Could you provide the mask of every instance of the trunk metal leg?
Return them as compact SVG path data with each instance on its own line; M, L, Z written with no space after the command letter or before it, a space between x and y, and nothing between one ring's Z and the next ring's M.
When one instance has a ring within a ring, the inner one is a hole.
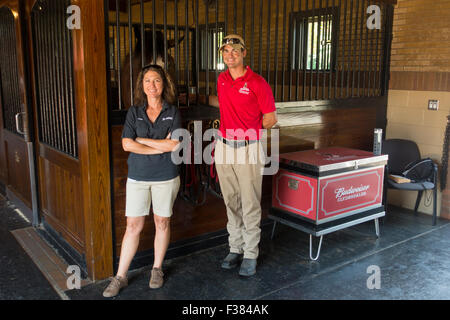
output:
M310 259L314 261L316 261L319 257L321 249L322 241L323 239L323 235L319 237L321 238L320 239L317 253L316 257L313 257L312 254L312 236L310 233Z
M374 220L375 224L375 228L376 234L379 239L380 235L379 224L379 219L378 218Z
M274 221L274 224L272 229L271 240L273 239L276 225L276 223L278 222Z

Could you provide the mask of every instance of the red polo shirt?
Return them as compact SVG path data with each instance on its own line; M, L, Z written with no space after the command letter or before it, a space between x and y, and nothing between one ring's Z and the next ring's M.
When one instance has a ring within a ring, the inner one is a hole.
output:
M234 140L259 140L260 136L259 131L262 127L263 114L274 112L276 109L273 94L270 86L263 77L255 73L247 66L245 75L234 80L231 76L229 70L221 73L218 78L217 85L217 89L220 108L220 125L219 134L227 139Z

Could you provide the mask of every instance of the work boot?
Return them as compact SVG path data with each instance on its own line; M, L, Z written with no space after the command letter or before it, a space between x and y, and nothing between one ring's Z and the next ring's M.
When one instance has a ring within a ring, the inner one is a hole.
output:
M244 258L239 271L239 275L248 277L254 275L256 272L257 259L252 259Z
M225 258L221 266L224 269L230 269L235 268L242 259L243 258L243 254L233 253L230 252Z
M151 272L151 278L149 283L149 287L153 289L161 288L163 285L164 280L163 279L164 274L160 268L153 268Z
M127 277L123 277L118 276L111 278L111 281L107 288L103 291L103 296L108 298L116 296L122 288L126 287L128 285L128 281Z

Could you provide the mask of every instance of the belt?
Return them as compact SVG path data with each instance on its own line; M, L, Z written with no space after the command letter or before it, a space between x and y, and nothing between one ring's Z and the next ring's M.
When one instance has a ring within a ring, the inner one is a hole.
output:
M234 148L241 148L239 147L247 146L258 141L259 140L228 140L220 136L218 137L226 144Z

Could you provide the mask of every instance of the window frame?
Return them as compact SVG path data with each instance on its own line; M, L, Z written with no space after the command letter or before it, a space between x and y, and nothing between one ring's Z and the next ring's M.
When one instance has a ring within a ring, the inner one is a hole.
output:
M205 72L206 70L214 72L216 71L221 72L227 69L224 64L223 69L214 68L209 66L207 70L206 65L209 61L205 61L205 57L207 56L206 47L203 46L204 38L203 34L206 33L206 24L201 24L203 25L199 25L199 53L200 71ZM218 33L222 32L224 37L226 36L225 31L225 22L217 22L217 29L216 28L216 22L208 24L208 33L215 34L217 30ZM217 50L217 56L219 59L216 63L216 67L219 63L219 61L221 56L218 52L220 45L216 48L210 48L210 50ZM214 63L213 59L211 59L211 63ZM209 51L210 55L212 54L212 51ZM207 37L206 41L210 40Z
M297 70L311 72L316 71L323 73L328 73L336 71L337 46L339 34L339 23L340 19L339 14L339 7L328 7L328 8L291 12L289 18L289 63L288 67L293 71ZM329 65L331 67L326 69L316 67L307 68L308 64L307 49L311 39L308 38L308 34L303 27L302 37L302 41L294 43L294 32L297 26L311 18L315 19L315 18L327 16L327 15L331 15L332 19L331 26L331 52ZM299 50L305 52L300 56L304 59L299 61L296 57L300 57ZM306 33L306 46L305 48L304 37Z

